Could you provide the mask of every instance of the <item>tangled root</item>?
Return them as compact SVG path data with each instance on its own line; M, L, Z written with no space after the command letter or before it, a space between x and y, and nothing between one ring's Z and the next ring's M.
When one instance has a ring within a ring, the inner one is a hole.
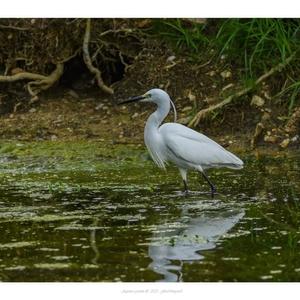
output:
M42 90L46 90L52 86L59 80L63 73L64 68L64 64L59 62L56 66L56 68L51 74L47 76L39 74L27 72L22 72L12 75L1 75L0 78L0 82L12 82L24 80L32 80L27 83L27 89L29 93L32 97L31 102L33 102L37 100L38 99L38 95Z
M91 30L91 19L87 19L86 28L83 43L83 48L82 46L83 52L83 58L86 65L90 72L95 75L97 81L97 85L105 92L109 94L113 94L114 93L113 89L112 89L105 84L101 76L101 72L97 67L93 66L89 51L90 32Z

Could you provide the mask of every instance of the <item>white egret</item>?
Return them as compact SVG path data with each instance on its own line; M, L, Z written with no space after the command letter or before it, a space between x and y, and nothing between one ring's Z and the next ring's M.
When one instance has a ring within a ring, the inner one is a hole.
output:
M150 154L155 163L161 168L165 169L166 162L172 162L178 167L183 180L185 193L188 193L187 180L187 170L195 170L202 174L202 175L209 185L213 196L216 191L215 187L205 173L205 169L225 167L233 169L239 169L243 168L243 161L233 154L225 149L220 145L206 136L178 123L170 123L161 124L170 111L170 104L172 104L174 110L176 122L176 110L174 105L168 94L164 91L160 89L152 89L143 95L131 98L121 104L132 102L148 102L157 104L157 110L151 114L146 123L144 134L144 140Z

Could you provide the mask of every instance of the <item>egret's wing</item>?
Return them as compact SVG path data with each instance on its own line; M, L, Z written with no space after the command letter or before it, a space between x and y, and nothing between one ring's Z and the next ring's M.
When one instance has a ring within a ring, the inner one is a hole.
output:
M180 124L172 123L167 123L160 127L160 132L163 136L164 141L167 148L173 155L191 164L210 167L218 167L225 166L233 168L242 168L243 162L238 157L226 150L220 145L204 135Z
M203 134L200 133L192 129L182 125L178 123L164 123L160 128L160 132L163 134L173 134L177 136L180 136L203 143L206 143L213 144L218 147L225 150L222 146L217 143Z

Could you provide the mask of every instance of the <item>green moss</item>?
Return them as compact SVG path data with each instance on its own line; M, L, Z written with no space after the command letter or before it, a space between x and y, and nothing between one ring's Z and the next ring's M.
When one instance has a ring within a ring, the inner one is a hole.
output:
M5 249L23 248L26 247L34 247L39 243L35 241L24 241L22 242L14 242L10 243L0 244L0 250Z

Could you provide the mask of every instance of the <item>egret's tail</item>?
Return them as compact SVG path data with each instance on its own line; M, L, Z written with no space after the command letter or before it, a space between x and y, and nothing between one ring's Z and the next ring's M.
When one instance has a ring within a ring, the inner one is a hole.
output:
M232 169L242 169L244 165L243 163L241 164L229 164L223 165L226 167Z
M244 162L239 158L235 155L228 151L226 151L228 156L228 163L227 161L226 166L227 168L236 169L242 169L244 165Z

